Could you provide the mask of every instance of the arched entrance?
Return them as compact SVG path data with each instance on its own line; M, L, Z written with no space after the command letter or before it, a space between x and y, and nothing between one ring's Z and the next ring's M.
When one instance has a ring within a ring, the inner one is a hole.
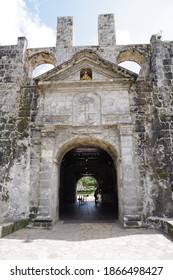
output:
M94 221L103 220L114 220L118 218L118 196L117 177L117 173L115 165L113 160L110 154L102 148L94 146L87 146L78 146L72 149L65 154L61 162L60 173L59 202L59 218L62 220L90 220ZM77 184L80 178L89 176L95 178L98 184L99 185L94 188L98 187L99 191L99 202L95 206L94 196L92 193L91 196L84 193L80 196L77 192Z

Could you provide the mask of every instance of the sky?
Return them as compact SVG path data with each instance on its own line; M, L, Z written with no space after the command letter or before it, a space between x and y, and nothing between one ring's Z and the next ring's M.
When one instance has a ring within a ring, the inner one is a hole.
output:
M163 31L162 36L162 41L173 41L173 0L82 0L0 0L0 45L13 45L17 44L17 37L24 36L28 39L28 47L54 47L56 43L56 34L57 16L73 16L74 24L74 45L98 45L97 28L98 14L114 13L115 21L117 44L140 44L149 43L152 35L157 33L161 30Z

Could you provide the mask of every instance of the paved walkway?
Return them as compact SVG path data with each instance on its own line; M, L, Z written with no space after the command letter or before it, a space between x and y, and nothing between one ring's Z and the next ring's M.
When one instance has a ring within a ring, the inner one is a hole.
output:
M57 223L52 230L34 229L24 229L0 239L0 260L24 260L28 259L37 260L53 259L64 260L107 260L116 259L120 260L131 259L164 260L173 260L173 242L171 241L161 233L155 230L139 229L122 229L120 225L115 223L86 223L74 222L70 223L66 221Z
M86 197L85 196L83 204L82 202L80 205L78 201L76 204L65 204L60 211L60 216L61 220L74 220L91 221L89 222L98 221L116 221L118 217L118 211L116 207L111 204L106 205L104 206L99 202L95 205L94 197Z
M88 198L88 201L80 206L77 203L74 207L72 206L67 207L63 213L62 217L64 221L59 221L51 230L39 229L24 229L13 233L1 239L0 240L0 260L27 260L25 259L36 260L54 259L63 260L121 260L142 260L140 259L149 260L160 260L173 260L173 242L160 232L155 230L147 229L123 229L116 220L116 215L113 215L114 210L110 208L106 210L102 209L100 205L95 206L95 202Z

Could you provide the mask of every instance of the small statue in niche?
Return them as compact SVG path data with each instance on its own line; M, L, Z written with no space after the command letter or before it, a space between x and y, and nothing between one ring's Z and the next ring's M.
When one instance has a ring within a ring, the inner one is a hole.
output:
M80 80L91 80L92 78L92 71L89 69L85 69L81 70L80 76Z

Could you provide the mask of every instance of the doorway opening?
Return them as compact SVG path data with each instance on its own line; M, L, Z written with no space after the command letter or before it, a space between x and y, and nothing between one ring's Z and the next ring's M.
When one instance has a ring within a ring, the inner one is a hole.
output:
M107 221L116 220L118 217L118 197L117 178L117 174L113 159L107 152L99 147L89 146L85 146L81 147L76 147L65 154L61 162L60 175L59 202L59 216L60 220L70 220L93 221ZM95 203L94 193L97 188L98 190L98 201Z
M87 198L91 196L94 196L95 191L98 187L98 183L96 179L92 176L85 176L83 175L78 181L76 185L76 191L77 199L79 202L79 203L84 201L86 197Z

